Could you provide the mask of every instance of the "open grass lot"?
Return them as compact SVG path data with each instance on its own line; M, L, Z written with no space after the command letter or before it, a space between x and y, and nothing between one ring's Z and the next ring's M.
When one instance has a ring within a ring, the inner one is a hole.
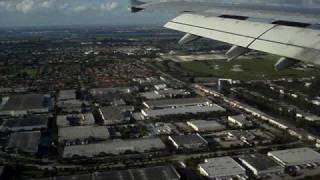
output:
M274 70L274 65L278 58L274 56L268 55L264 57L257 59L240 59L230 62L223 60L198 61L182 62L170 62L166 61L162 62L157 65L160 69L172 71L173 67L177 72L177 70L188 74L192 76L212 77L225 78L229 78L241 80L247 80L270 79L276 79L284 77L298 78L299 77L308 77L313 76L320 77L320 70L315 68L302 70L293 69L289 69L282 71L278 72Z

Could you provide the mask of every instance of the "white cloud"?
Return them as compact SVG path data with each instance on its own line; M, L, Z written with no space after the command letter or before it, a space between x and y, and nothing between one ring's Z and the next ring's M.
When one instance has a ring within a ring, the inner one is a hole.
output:
M24 13L28 13L29 12L33 9L34 5L34 1L32 0L24 0L16 4L16 10Z
M80 5L75 7L74 6L73 11L78 12L86 11L88 8L86 5Z
M102 11L110 11L115 9L120 5L116 2L112 1L113 2L108 2L101 4L101 5L100 7Z
M55 0L46 0L48 1L41 2L39 3L39 7L48 8L49 8L54 4Z

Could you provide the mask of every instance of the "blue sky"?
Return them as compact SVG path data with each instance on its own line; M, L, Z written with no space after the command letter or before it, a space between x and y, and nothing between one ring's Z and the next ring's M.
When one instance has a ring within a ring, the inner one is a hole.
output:
M164 22L170 15L166 14L159 15L159 12L154 13L132 14L127 10L128 6L128 0L0 0L0 27L5 26L39 26L62 25L89 25L98 24L103 25L126 24L159 24ZM320 4L320 0L221 0L218 2L234 2L267 3L274 3L300 5L309 6L318 5ZM196 0L187 0L190 1L198 1Z

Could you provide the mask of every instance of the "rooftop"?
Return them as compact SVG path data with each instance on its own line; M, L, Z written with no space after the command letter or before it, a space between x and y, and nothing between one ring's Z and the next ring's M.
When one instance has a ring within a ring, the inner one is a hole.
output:
M288 149L286 150L272 151L267 154L275 158L282 163L286 165L293 165L304 164L312 162L320 162L320 154L312 149L310 148L297 148L293 149Z
M214 178L222 177L235 176L241 174L245 174L245 169L233 159L231 157L227 156L226 157L222 157L216 158L207 159L205 163L201 164L199 164L199 168L200 167L206 172L209 177L216 177Z
M92 113L86 113L84 114L77 114L59 115L57 117L57 126L60 127L65 127L77 125L92 125L96 122L95 121L94 117Z
M190 126L196 130L199 131L205 131L209 130L207 131L214 130L220 130L225 129L225 126L216 121L212 120L192 120L194 121L189 121L187 122L189 126Z
M255 154L253 155L248 155L240 158L242 162L243 161L244 161L249 164L253 167L258 171L263 171L275 168L277 168L282 167L271 158L265 155L261 154Z
M103 126L72 126L68 127L63 127L58 129L58 133L59 141L70 140L85 139L89 138L104 139L108 139L109 137L109 132L107 127Z
M173 99L169 99L151 100L145 101L144 103L147 107L152 108L163 107L185 105L205 104L212 102L206 98L199 97L201 98L185 98Z
M191 134L187 135L182 135L174 136L170 136L175 142L176 143L181 146L183 146L191 144L207 144L207 141L198 134Z
M58 95L58 100L65 100L76 99L76 91L74 90L61 90Z
M123 108L115 106L107 106L105 107L101 107L100 110L103 121L104 119L106 123L107 124L122 123L124 121L129 119L127 118L131 118L130 117L127 111L129 110L130 106L126 106Z
M215 104L213 104L209 106L190 106L173 108L157 109L152 110L152 109L143 110L142 112L144 116L149 117L156 117L169 115L186 114L206 113L213 112L221 111L225 111L225 109Z
M20 117L6 120L3 124L1 128L1 129L18 130L26 128L26 129L33 128L43 128L47 127L48 119L48 117L46 116L27 116L25 117Z
M66 176L54 178L47 178L47 180L61 179L66 180L72 180L76 179L87 180L103 180L107 179L114 180L177 180L181 178L173 166L157 166L155 167L148 167L144 168L132 169L116 171L96 172L92 174L77 174L69 176Z
M33 131L31 132L20 132L12 133L9 140L8 144L8 148L14 148L24 152L32 153L36 153L38 150L38 146L40 142L41 135L40 131Z
M24 110L36 109L47 108L49 104L49 97L45 95L41 94L24 94L22 95L14 95L9 97L9 98L2 108L1 111Z
M64 148L63 157L66 158L71 158L75 155L89 157L93 157L98 155L102 153L107 154L117 154L124 153L128 151L138 152L142 152L155 149L165 149L165 145L161 140L160 138L147 138L143 139L123 140L117 140L101 142L101 143L92 144L80 145L68 146Z

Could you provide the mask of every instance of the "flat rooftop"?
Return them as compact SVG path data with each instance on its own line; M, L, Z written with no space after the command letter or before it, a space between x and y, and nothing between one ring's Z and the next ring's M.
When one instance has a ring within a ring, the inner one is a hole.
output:
M199 164L199 167L205 171L207 173L208 177L216 177L214 178L225 177L234 176L238 175L245 174L245 169L233 159L231 157L227 156L226 157L222 157L207 159L205 163L201 164Z
M48 108L50 102L50 98L47 96L43 94L24 94L22 95L14 95L9 97L9 98L2 108L1 111L12 111L37 109Z
M74 90L61 90L60 92L59 90L58 99L59 100L65 100L76 99L76 91Z
M20 132L12 133L9 140L7 147L17 149L24 152L32 153L36 153L38 150L38 146L40 142L41 135L40 131L34 131L30 132Z
M113 124L122 123L126 120L129 120L130 118L128 111L129 109L119 107L115 106L105 106L100 108L100 113L102 117L106 124ZM129 107L131 106L127 106L125 107Z
M58 129L58 137L60 142L66 140L66 141L70 141L80 139L94 138L97 139L108 139L110 136L109 132L107 127L103 126L72 126L68 127L63 127Z
M115 180L179 180L180 176L177 172L173 166L169 165L165 166L160 166L143 168L115 171L97 172L90 174L79 174L68 176L59 177L51 178L47 178L47 180L73 180L77 179L86 180L108 180L106 179Z
M192 120L194 121L190 121L186 122L192 127L195 128L199 131L214 130L220 130L225 129L225 126L216 121L212 120Z
M66 127L76 125L91 125L95 124L95 120L93 114L91 113L85 113L83 114L77 114L59 115L57 117L57 126L60 127Z
M271 156L281 163L285 165L296 165L305 164L313 162L320 162L320 153L317 152L310 148L296 148L292 149L282 150L276 151L272 151L267 154L270 156Z
M274 160L272 158L262 154L254 154L252 155L247 155L243 157L239 158L242 160L240 161L244 161L249 164L253 167L258 171L264 171L276 168L280 168L283 167Z
M105 141L100 143L81 145L68 146L64 148L63 154L63 158L71 158L76 155L81 156L88 157L92 157L98 155L102 153L107 154L119 154L123 153L127 151L137 152L141 153L147 151L155 149L165 149L165 145L161 140L160 138L147 138L143 139L123 140L121 140Z
M180 146L190 145L195 144L207 144L207 141L198 134L191 134L187 135L182 135L174 136L170 136L175 142L176 143Z
M2 129L7 129L12 130L14 129L33 128L31 127L38 128L36 127L41 128L47 127L48 119L48 117L46 116L35 116L35 115L33 116L19 117L6 120L3 124L1 128Z
M171 115L186 114L208 113L211 112L222 112L226 111L225 109L215 104L213 104L209 106L190 106L173 108L157 109L151 109L143 110L142 113L145 117L155 117Z
M165 107L172 106L192 105L199 104L207 104L211 102L211 101L206 98L198 97L200 98L185 98L173 99L169 99L151 100L145 101L144 104L149 108Z

